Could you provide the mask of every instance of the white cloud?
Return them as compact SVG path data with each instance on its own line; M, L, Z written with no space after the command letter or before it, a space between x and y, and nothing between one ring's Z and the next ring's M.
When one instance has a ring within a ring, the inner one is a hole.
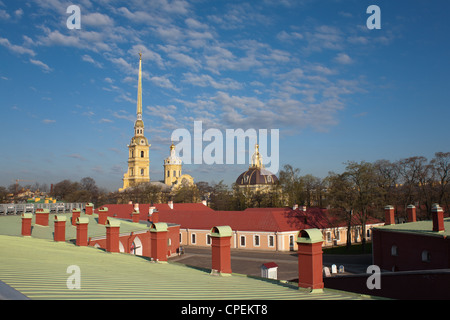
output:
M113 27L114 23L113 19L106 15L107 14L95 13L91 13L89 14L84 14L82 17L82 22L83 26L85 25L95 27Z
M150 78L150 81L154 84L158 86L163 88L175 90L175 91L179 91L179 90L171 81L167 76L155 76Z
M33 64L39 66L43 71L47 73L52 71L52 69L46 64L39 60L30 59L29 61Z
M9 40L5 38L0 38L0 45L2 45L4 46L13 52L20 54L27 54L33 56L35 56L36 55L34 51L30 49L23 46L22 46L11 44Z
M104 67L103 66L102 64L96 61L89 55L86 54L82 56L82 59L83 61L91 63L100 68Z
M236 90L242 88L242 84L234 80L229 78L225 78L220 81L214 80L211 76L203 74L203 75L196 74L190 73L183 73L184 78L183 81L190 84L195 86L206 87L212 87L216 89L223 90Z
M349 64L353 63L353 60L347 54L343 53L339 53L335 58L335 62L336 61L341 64Z
M15 14L17 18L21 18L24 12L23 13L23 9L20 8L16 10L15 13Z
M57 120L45 119L41 121L45 124L49 124L57 122L55 121Z
M86 161L86 159L84 157L77 153L73 154L66 155L66 157L68 157L72 158L82 161Z
M301 40L305 37L303 35L297 32L291 32L289 33L284 30L277 34L277 38L282 41L290 41Z
M0 10L0 19L5 20L9 19L10 17L10 15L4 10Z

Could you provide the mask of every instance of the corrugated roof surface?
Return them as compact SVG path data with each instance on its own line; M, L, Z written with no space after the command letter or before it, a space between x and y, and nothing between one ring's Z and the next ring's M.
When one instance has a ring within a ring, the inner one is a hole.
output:
M7 235L21 235L21 216L12 215L10 216L4 216L0 217L0 234ZM54 225L54 218L55 214L49 214L49 226L41 226L35 224L35 215L33 215L32 222L32 236L36 238L47 239L53 239ZM81 214L82 217L89 217L88 232L88 237L99 237L106 236L106 226L97 223L98 215L96 214L90 215ZM133 223L128 221L120 220L120 233L144 231L149 229L146 224L138 223ZM58 214L58 215L63 215L67 217L66 226L66 241L72 239L76 239L76 226L71 225L71 218L72 214Z
M236 275L229 277L212 276L207 272L173 263L161 264L150 263L147 259L129 254L109 253L93 247L79 247L67 242L58 242L30 237L10 236L0 235L0 251L2 259L0 265L0 280L32 299L96 299L113 299L202 300L239 300L250 299L271 300L321 299L334 300L361 299L361 296L344 292L325 289L323 293L310 294L307 290L299 290L294 286ZM81 288L69 290L66 283L71 274L67 272L67 268L73 264L80 268Z
M412 222L397 224L381 226L376 228L385 231L392 231L408 233L413 233L422 235L426 235L440 237L446 237L450 236L450 218L445 218L444 223L445 231L437 232L433 231L433 222L430 220L426 220L422 221Z

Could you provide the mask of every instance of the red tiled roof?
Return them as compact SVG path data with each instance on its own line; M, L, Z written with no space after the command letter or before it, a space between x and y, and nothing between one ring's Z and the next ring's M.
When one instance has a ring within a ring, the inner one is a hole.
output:
M321 229L346 226L346 222L339 220L337 216L330 213L325 209L317 208L308 208L306 212L289 208L250 208L243 211L216 211L202 204L192 203L187 204L175 203L174 209L170 209L167 204L154 204L159 213L159 221L163 222L179 224L181 228L208 230L215 226L228 225L235 231L257 231L278 232L299 230L313 228ZM112 204L103 206L108 208L108 215L124 219L131 219L131 214L134 210L134 205L126 204ZM139 204L140 220L147 220L150 204ZM372 224L382 222L377 220L371 220Z

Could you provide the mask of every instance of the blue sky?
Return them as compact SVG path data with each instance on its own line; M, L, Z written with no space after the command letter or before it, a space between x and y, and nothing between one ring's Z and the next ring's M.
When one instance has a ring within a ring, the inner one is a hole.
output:
M66 179L77 181L86 176L92 176L100 186L113 191L121 187L123 174L127 167L127 146L132 136L136 110L138 52L143 52L143 101L145 134L151 144L150 169L152 180L163 180L163 159L168 156L171 134L178 127L192 131L194 121L203 121L203 128L232 129L280 129L280 165L289 164L300 169L301 173L325 177L329 171L341 172L346 161L394 160L419 155L432 159L436 151L449 152L450 41L449 2L445 0L420 1L306 0L217 1L195 0L64 1L60 0L10 1L0 0L0 66L1 147L0 185L7 186L19 178L49 184ZM232 183L248 165L204 165L184 165L183 171L192 175L196 181ZM366 25L368 6L374 4L381 8L381 30L369 30ZM69 15L66 10L73 3L81 8L81 30L68 30L66 23Z

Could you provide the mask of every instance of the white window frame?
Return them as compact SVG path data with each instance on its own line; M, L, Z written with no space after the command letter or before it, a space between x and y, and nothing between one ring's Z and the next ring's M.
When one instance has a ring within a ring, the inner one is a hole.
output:
M268 235L268 247L272 248L275 247L275 236L273 235ZM272 240L272 245L271 242L271 238Z
M261 238L259 234L255 234L253 237L253 243L255 247L260 247L261 242ZM257 242L256 240L257 238Z
M239 241L240 247L246 247L246 236L244 235L240 235L239 237ZM242 245L242 240L245 240L243 242L245 243L243 244Z

